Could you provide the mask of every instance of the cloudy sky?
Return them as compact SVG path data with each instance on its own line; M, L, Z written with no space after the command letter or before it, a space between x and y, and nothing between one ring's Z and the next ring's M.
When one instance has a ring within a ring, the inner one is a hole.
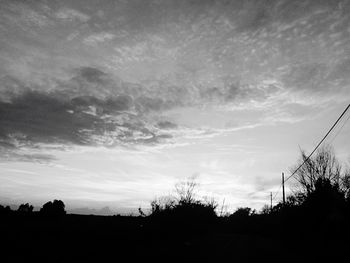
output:
M156 196L171 194L174 183L194 175L201 184L200 194L214 197L221 203L224 199L230 210L240 206L249 206L258 209L269 202L269 193L278 189L281 171L287 174L298 158L300 148L310 152L349 103L350 97L350 2L333 0L298 1L280 0L118 0L39 0L0 0L0 198L2 203L17 204L26 201L39 206L51 199L62 199L69 209L86 208L97 210L107 206L113 211L133 211L140 206L147 208L150 201ZM328 142L332 143L339 158L348 161L350 145L349 139L350 125L344 125L343 129L330 135Z

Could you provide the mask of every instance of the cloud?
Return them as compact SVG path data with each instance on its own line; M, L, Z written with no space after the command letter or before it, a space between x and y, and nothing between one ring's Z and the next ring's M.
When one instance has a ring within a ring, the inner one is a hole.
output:
M90 16L79 11L74 9L68 8L61 8L61 9L57 11L55 15L56 17L57 18L65 22L72 22L77 21L82 22L86 22L90 20Z
M73 70L75 75L67 81L62 81L58 83L55 91L58 96L61 91L66 96L77 97L89 96L104 100L113 97L115 102L122 99L127 104L134 110L145 113L152 112L158 112L180 107L193 106L203 106L203 104L223 104L248 100L254 100L261 101L266 99L280 90L281 86L278 82L265 80L260 83L248 85L246 84L241 84L234 79L230 82L226 81L221 85L217 87L194 85L176 85L166 79L154 80L150 82L132 83L126 82L106 71L96 67L81 67Z
M93 46L98 44L101 43L112 40L116 37L114 34L106 32L102 32L98 33L90 35L83 40L84 43L88 45L92 45Z
M157 127L159 127L161 129L173 129L177 128L177 125L176 124L169 121L160 121L157 123Z
M0 154L1 158L0 161L3 162L9 161L24 162L29 162L42 163L46 164L56 160L55 156L38 152L33 152L33 149L23 149L17 148L12 144L7 141L0 138Z
M79 115L70 113L69 110L72 110L74 105L71 105L66 102L44 93L28 91L21 95L13 98L11 102L0 102L0 112L2 113L0 134L3 137L13 136L15 139L23 141L28 140L34 142L41 142L66 141L73 142L79 144L84 143L85 139L78 131L84 129L90 130L94 128L95 123L99 121L95 117L85 113Z
M6 29L14 27L19 28L24 31L34 33L33 29L42 29L48 26L52 26L54 24L48 12L43 11L44 7L36 4L30 5L22 1L5 1L0 2L0 21L2 22Z
M81 145L102 145L106 146L140 144L152 145L182 136L203 138L218 135L244 127L254 127L253 123L239 122L233 127L186 127L168 116L169 112L187 108L214 109L224 115L237 111L263 111L256 123L280 121L296 121L306 108L300 107L301 101L294 102L295 97L302 95L313 102L331 93L344 94L349 85L348 76L349 63L346 52L348 28L348 4L339 9L338 1L291 3L287 1L200 1L188 2L164 1L153 3L123 1L107 7L96 3L97 16L84 12L75 4L76 9L64 7L58 10L43 1L31 8L26 5L4 5L10 12L2 12L0 17L8 29L13 29L9 22L17 22L23 29L34 28L43 38L25 39L15 31L13 40L7 41L4 49L11 66L4 65L0 87L0 135L4 145L15 145L20 148L27 144L54 143ZM68 36L76 41L57 41L57 36ZM51 58L52 49L54 43L57 60ZM68 27L63 22L77 22ZM43 29L50 24L55 30ZM34 49L28 48L35 45L39 48ZM285 108L278 104L289 104ZM270 118L263 118L270 113Z
M45 92L39 89L35 90L28 87L23 87L17 92L11 93L7 87L1 91L7 95L5 100L0 101L0 131L1 147L7 149L20 149L24 147L34 147L40 143L49 144L98 145L111 146L115 145L152 144L171 138L169 134L162 132L151 122L147 121L140 109L149 108L154 111L153 106L134 100L133 96L122 93L122 89L114 89L112 80L106 73L94 68L81 68L76 71L76 75L66 83L63 83L62 89ZM22 85L20 81L11 81L11 85ZM99 93L98 89L104 89L105 97Z
M89 82L102 83L104 83L108 78L108 74L97 68L89 67L82 67L78 69L77 77L76 75L75 79L77 79L81 78Z
M102 69L95 67L80 67L71 70L72 78L65 80L54 80L55 86L47 91L33 84L27 85L11 76L4 76L0 92L3 96L0 102L0 131L1 147L6 148L20 149L24 147L34 147L39 144L88 145L98 145L109 146L156 145L180 138L210 138L222 134L261 124L260 122L253 124L246 123L232 127L210 128L201 127L191 128L181 125L167 119L166 113L171 110L179 108L203 106L215 107L240 102L249 101L266 102L268 98L284 90L279 83L271 80L263 82L257 85L242 85L234 80L226 81L221 87L181 87L162 81L142 85L125 82Z
M255 193L258 194L262 193L267 194L265 193L272 190L275 191L276 185L278 185L280 183L278 178L269 179L258 176L254 178ZM252 194L254 194L253 192Z

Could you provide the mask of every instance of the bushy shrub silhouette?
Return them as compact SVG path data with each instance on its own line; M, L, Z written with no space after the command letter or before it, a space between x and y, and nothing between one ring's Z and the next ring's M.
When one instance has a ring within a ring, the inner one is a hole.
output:
M156 219L171 220L181 222L195 223L206 222L214 220L217 216L215 211L216 207L211 204L201 201L197 200L193 200L190 202L181 202L183 201L175 202L177 201L172 202L172 205L166 205L156 204L153 201L153 208L150 217Z
M175 197L171 196L164 197L155 199L151 203L151 210L150 217L157 219L170 220L174 220L179 222L196 223L211 221L217 217L216 210L217 206L217 202L213 199L205 200L200 200L196 198L195 191L198 185L193 177L188 180L175 185L175 190L177 195Z
M248 207L241 207L237 209L234 213L230 215L230 218L246 218L256 213L255 212L255 211Z
M328 214L333 212L336 210L342 211L345 207L345 195L340 189L338 184L332 184L329 179L325 179L319 178L315 184L315 190L307 196L303 204L303 206L307 208L310 212L319 214Z
M41 207L40 212L42 215L53 216L61 216L66 214L64 202L60 200L55 200L52 202L50 201L44 204L42 208Z
M172 211L173 216L178 219L181 220L189 220L198 221L209 221L215 218L216 217L215 208L209 204L203 203L199 201L194 201L190 203L182 202L181 202L174 207Z
M256 214L255 210L252 209L248 207L240 207L233 213L228 217L229 221L233 224L240 227L240 228L245 229L250 226L250 224L252 221L252 216Z

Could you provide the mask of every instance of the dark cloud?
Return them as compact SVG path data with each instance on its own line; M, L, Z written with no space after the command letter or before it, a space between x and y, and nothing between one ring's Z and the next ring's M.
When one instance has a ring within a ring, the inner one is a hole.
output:
M92 115L82 111L77 113L70 113L73 109L72 105L68 102L60 100L47 94L31 91L18 96L14 97L11 102L0 102L0 136L3 138L10 135L15 136L19 135L29 141L34 142L42 142L46 143L59 142L71 142L77 144L83 144L87 141L81 130L99 130L101 125L101 120Z
M74 76L68 80L62 81L56 81L55 87L46 91L42 86L30 84L27 85L13 77L5 76L0 91L3 96L0 102L0 131L1 147L5 148L31 146L41 143L47 144L54 143L81 145L92 145L145 144L155 144L171 138L171 134L163 134L161 130L178 128L176 124L165 120L157 123L146 117L151 112L159 113L177 107L203 105L203 103L220 102L224 103L246 98L250 98L262 96L249 87L228 83L219 88L214 87L190 88L176 86L165 81L154 82L150 85L135 84L124 82L101 69L90 67L83 67L73 70Z
M46 92L39 86L33 86L27 87L15 78L7 76L0 92L4 95L0 101L0 136L2 148L20 148L24 146L32 146L38 143L55 143L85 145L101 144L106 145L141 143L152 144L171 137L171 135L157 134L157 128L144 119L144 114L150 111L159 111L166 108L175 103L169 103L161 98L154 98L143 95L141 86L125 83L121 83L110 75L96 68L88 67L84 67L74 70L75 76L67 81L59 82L55 89ZM12 92L11 92L11 86L19 87Z
M177 128L177 125L176 124L169 121L160 121L157 123L157 127L159 127L161 129L173 129Z
M79 69L79 73L78 76L88 81L89 82L102 83L106 81L108 81L108 75L102 71L98 69L90 67L83 67Z
M10 101L0 101L0 147L7 149L19 149L23 147L32 147L39 143L49 144L54 143L80 145L93 145L97 144L106 145L142 143L149 144L157 143L162 140L169 138L169 135L157 134L157 129L143 119L143 112L131 112L135 109L133 98L128 95L118 95L105 99L100 99L93 96L81 96L70 98L73 94L67 94L67 96L57 96L56 92L43 92L28 90L19 95L13 95ZM154 105L149 105L141 102L142 106L150 110L155 110ZM24 159L38 158L41 156L23 156Z

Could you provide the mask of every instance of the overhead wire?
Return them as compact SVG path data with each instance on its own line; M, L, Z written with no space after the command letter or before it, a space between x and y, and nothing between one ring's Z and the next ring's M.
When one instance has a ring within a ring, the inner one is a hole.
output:
M339 122L343 117L350 107L350 103L338 118L322 139L316 146L313 150L307 157L303 162L303 163L298 166L291 175L287 177L288 178L283 181L286 182L295 175L298 170L306 163L318 148L324 141L327 137L337 125ZM350 113L348 117L338 131L334 137L333 137L331 142L333 142L345 125L350 118ZM280 184L280 186L276 193L274 195L272 199L273 200L276 198L282 187L282 184Z
M297 169L288 177L287 178L285 181L286 182L292 177L293 177L296 172L307 162L314 153L327 137L338 123L342 118L349 108L350 106L350 104L349 104L336 121L329 130L319 143L317 145L314 149L307 157L303 162L303 163L299 165Z
M335 135L330 141L329 143L332 144L334 140L335 140L342 130L349 120L350 118L350 114L349 114L345 121L344 121L342 125L338 131Z

